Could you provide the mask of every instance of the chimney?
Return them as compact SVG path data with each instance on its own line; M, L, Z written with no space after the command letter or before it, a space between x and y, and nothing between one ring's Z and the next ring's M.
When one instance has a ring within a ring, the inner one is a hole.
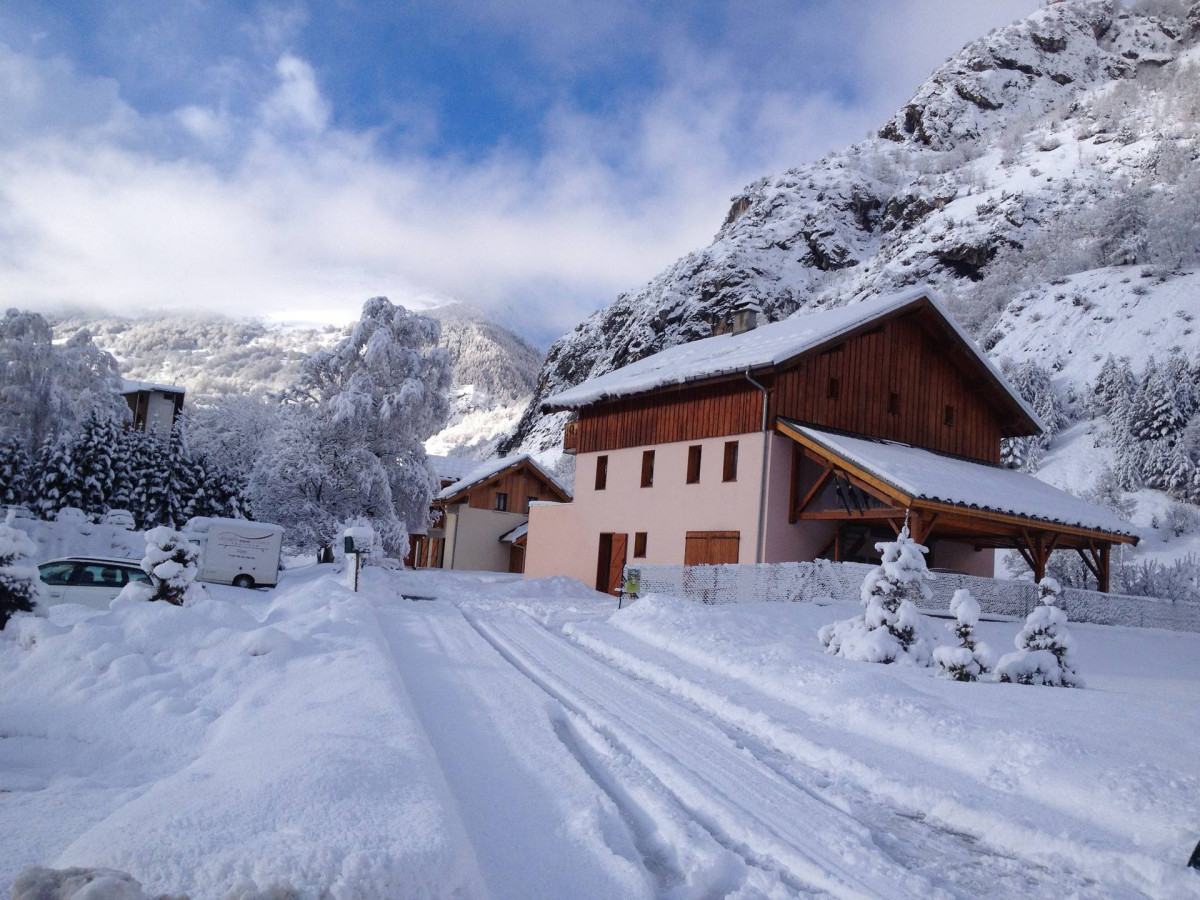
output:
M761 313L761 307L752 299L747 298L739 302L735 308L732 317L732 325L731 334L738 335L753 330L756 326L759 313Z

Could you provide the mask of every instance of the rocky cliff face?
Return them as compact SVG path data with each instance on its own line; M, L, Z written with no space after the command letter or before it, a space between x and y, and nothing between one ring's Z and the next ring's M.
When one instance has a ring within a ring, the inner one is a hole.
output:
M672 345L710 336L741 299L754 298L772 321L802 310L849 303L924 281L948 294L962 321L990 346L1003 335L989 336L1016 295L1039 283L1115 262L1088 244L1091 255L1047 254L1050 238L1068 244L1072 223L1096 238L1095 218L1117 215L1116 202L1127 195L1173 197L1196 166L1199 2L1188 8L1159 2L1160 14L1124 10L1105 0L1065 0L968 45L934 73L880 130L877 136L805 166L754 182L736 197L711 245L682 257L637 292L622 295L551 346L532 402L504 449L544 450L560 440L561 415L542 416L537 404L546 396Z

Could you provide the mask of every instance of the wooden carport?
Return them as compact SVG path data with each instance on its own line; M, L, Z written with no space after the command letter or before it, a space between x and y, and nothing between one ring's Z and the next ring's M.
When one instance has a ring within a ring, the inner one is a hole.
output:
M1049 556L1055 550L1075 550L1095 577L1100 591L1110 590L1110 554L1113 543L1138 543L1135 535L1079 525L920 496L867 469L848 454L834 451L799 423L781 417L775 425L778 432L794 441L788 521L821 520L834 521L835 533L831 546L836 557L840 533L846 523L879 523L898 533L906 519L913 539L926 545L933 537L958 540L979 548L1014 549L1020 553L1039 581L1044 577ZM996 474L996 468L974 461L956 460L959 468L966 464L979 466L981 478Z

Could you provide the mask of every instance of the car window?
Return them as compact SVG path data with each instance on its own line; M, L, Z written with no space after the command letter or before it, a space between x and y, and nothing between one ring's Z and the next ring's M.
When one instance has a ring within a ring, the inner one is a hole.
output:
M98 563L80 564L71 582L73 586L87 586L111 588L119 588L124 586L126 579L121 568L117 566Z
M72 572L76 564L72 562L47 563L39 567L39 573L42 581L47 584L54 585L64 585L68 583Z
M145 572L139 569L127 568L124 571L128 580L131 582L136 582L149 583L150 579Z

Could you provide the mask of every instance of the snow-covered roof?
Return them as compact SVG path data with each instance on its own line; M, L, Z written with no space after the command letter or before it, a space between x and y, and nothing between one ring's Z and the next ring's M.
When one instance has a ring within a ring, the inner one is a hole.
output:
M528 533L529 526L528 522L524 522L515 528L501 536L499 542L514 543L524 536Z
M459 457L451 457L426 454L426 460L428 465L440 480L447 480L458 481L472 473L481 463L477 460Z
M796 315L780 322L764 325L738 335L724 334L675 346L585 382L548 398L541 403L544 410L575 409L602 401L641 394L655 389L776 366L838 338L876 319L923 300L928 301L1027 416L1041 428L1042 424L1032 409L969 336L958 326L934 291L926 286L920 286L891 296L836 308Z
M505 470L527 462L531 466L548 482L558 489L565 497L570 497L571 493L557 478L545 469L528 453L490 460L475 464L475 468L463 478L440 491L437 500L448 500L465 492Z
M913 498L1115 534L1137 536L1131 525L1103 507L1086 501L1026 474L1014 470L947 456L928 450L890 441L846 436L783 419L788 428L804 436L843 460Z
M142 391L154 391L166 393L181 394L187 393L183 386L127 379L122 379L121 394L127 394Z

